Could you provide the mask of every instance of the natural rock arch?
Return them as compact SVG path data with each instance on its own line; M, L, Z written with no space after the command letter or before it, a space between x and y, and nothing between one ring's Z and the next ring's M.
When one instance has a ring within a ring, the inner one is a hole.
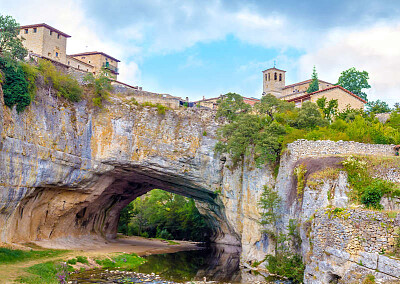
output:
M104 109L92 109L84 101L76 104L69 104L39 88L35 101L22 115L0 105L1 133L0 162L3 166L0 176L2 183L0 193L0 240L7 242L17 242L98 235L108 238L115 237L120 210L134 199L152 189L157 188L194 198L197 206L214 228L214 241L234 245L245 245L250 250L259 251L260 244L257 203L260 193L253 188L262 189L266 177L271 176L267 169L259 169L243 176L243 169L226 168L227 158L214 153L218 123L213 112L196 109L185 109L159 114L156 108L129 105L130 98L114 96Z

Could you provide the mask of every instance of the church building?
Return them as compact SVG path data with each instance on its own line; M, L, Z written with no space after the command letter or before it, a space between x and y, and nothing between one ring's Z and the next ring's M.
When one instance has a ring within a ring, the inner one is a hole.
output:
M319 80L319 90L312 93L306 93L309 86L312 81L311 79L293 84L286 85L285 80L285 75L286 71L273 67L263 71L263 94L271 94L280 99L290 102L294 102L296 106L300 107L303 102L310 101L315 103L320 98L325 97L329 101L334 99L338 99L338 110L342 111L348 108L357 109L364 109L364 105L368 102L342 87L325 81Z

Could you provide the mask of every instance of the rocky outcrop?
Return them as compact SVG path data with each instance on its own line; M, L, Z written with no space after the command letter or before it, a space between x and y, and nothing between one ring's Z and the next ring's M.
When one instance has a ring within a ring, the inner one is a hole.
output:
M299 224L299 232L302 240L300 253L306 266L304 277L304 283L320 284L325 283L362 283L368 275L373 275L378 283L400 283L400 278L397 273L400 269L400 259L394 257L395 245L399 236L400 216L397 211L379 212L365 209L358 205L353 205L349 197L351 190L347 180L347 174L340 163L349 155L357 155L368 160L374 165L374 176L386 180L399 183L400 159L394 156L393 145L377 145L349 142L315 141L299 140L289 145L282 157L275 188L283 200L278 225L280 231L285 232L291 218ZM305 187L298 191L296 177L293 173L295 168L302 164L306 170L305 177ZM385 199L381 202L385 209L392 210L398 207L396 199Z
M155 188L159 188L186 196L195 198L197 206L214 228L214 242L243 246L245 259L262 258L261 234L259 229L257 204L260 192L255 189L272 179L269 169L252 170L245 168L228 169L229 158L221 157L214 152L217 124L213 112L186 108L159 114L156 108L143 107L132 104L129 96L114 95L102 110L92 107L85 102L70 104L40 88L34 102L20 115L1 104L0 109L2 134L0 143L0 229L1 241L12 242L79 237L85 235L101 235L106 238L115 237L120 210L137 197Z
M194 198L200 211L212 225L214 231L213 238L215 242L242 246L242 261L263 259L266 253L274 253L273 239L262 233L258 204L264 185L275 188L282 200L277 225L278 231L285 232L291 218L297 221L302 244L299 251L306 265L305 283L326 283L332 281L361 283L367 274L373 274L378 281L398 281L400 276L395 273L400 267L398 260L381 251L393 251L399 222L396 211L394 217L352 206L348 194L350 190L346 173L341 167L341 161L348 155L365 155L372 158L377 166L374 175L400 184L400 164L394 154L393 145L374 145L351 142L313 141L299 140L288 145L281 157L278 174L275 179L271 166L256 167L254 161L247 156L241 164L234 167L228 156L215 154L216 132L221 122L216 121L214 113L195 108L185 108L158 113L157 108L136 106L129 95L114 94L103 109L93 108L85 101L71 105L40 87L34 101L21 115L4 106L0 92L0 242L22 242L40 240L74 239L91 236L115 237L120 210L137 197L153 189L158 188ZM298 190L294 170L299 164L307 167L305 188ZM388 210L399 210L398 200L384 199L381 204ZM328 212L330 207L345 208L344 215L335 216ZM367 242L361 241L364 235L369 235Z

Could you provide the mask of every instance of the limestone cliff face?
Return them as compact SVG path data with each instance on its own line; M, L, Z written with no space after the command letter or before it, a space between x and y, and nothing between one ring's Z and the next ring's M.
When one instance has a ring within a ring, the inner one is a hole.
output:
M375 145L350 142L315 141L299 140L287 146L287 151L282 155L280 167L275 187L283 201L280 214L281 218L278 226L280 230L285 231L290 219L294 219L299 225L299 230L302 243L300 253L306 266L304 278L304 283L320 284L329 283L362 283L368 275L373 275L378 283L400 283L400 260L392 255L395 249L395 241L399 236L400 218L398 200L382 199L384 210L380 212L365 209L361 206L352 205L349 196L351 190L347 180L347 174L341 166L341 162L349 155L357 155L370 161L374 166L374 175L384 180L399 183L400 171L400 158L394 156L393 145ZM294 169L301 164L307 169L305 177L305 186L300 192L297 188L297 181L293 173Z
M400 209L398 200L383 199L382 204L387 210L398 210L390 215L351 206L348 195L350 190L346 173L338 166L347 155L368 155L377 166L374 175L400 184L400 158L394 156L393 145L373 145L350 142L312 141L299 140L289 145L281 157L278 175L275 179L270 166L256 167L251 158L246 157L242 164L234 168L228 156L215 154L216 132L220 122L216 121L213 112L186 108L159 114L156 108L142 107L131 104L129 96L114 95L101 111L92 107L85 102L70 104L40 88L34 102L21 115L4 106L0 87L0 242L21 242L50 239L61 240L90 236L115 237L120 210L137 197L156 188L195 198L197 206L214 228L214 242L242 246L242 260L263 259L266 253L274 253L274 242L266 234L262 234L258 204L264 184L275 188L282 200L277 226L279 231L285 231L291 218L298 222L302 244L300 251L306 265L304 283L327 283L338 280L342 283L361 283L367 274L373 274L380 281L398 281L400 276L392 271L400 271L400 262L381 252L393 250L400 220L396 212ZM305 188L300 191L296 188L296 178L292 172L301 163L307 167ZM332 215L328 206L346 208L338 216Z
M273 179L268 169L250 169L246 166L232 170L228 169L229 160L214 153L215 133L218 126L213 113L196 109L185 109L159 114L156 108L140 107L129 103L130 97L114 95L102 110L91 108L85 101L75 104L68 103L40 88L34 102L21 114L11 111L0 102L1 133L0 148L0 241L13 242L47 239L58 239L88 235L101 235L107 238L115 237L120 210L137 197L154 188L158 188L195 198L199 209L213 225L215 242L242 245L244 259L262 258L263 247L258 220L257 203L262 185Z

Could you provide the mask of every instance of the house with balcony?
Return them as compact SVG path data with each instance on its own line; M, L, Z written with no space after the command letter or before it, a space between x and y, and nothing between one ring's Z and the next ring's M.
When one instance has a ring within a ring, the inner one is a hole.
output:
M119 74L118 67L119 60L103 52L86 52L69 55L67 53L67 39L71 37L71 36L51 26L44 23L38 24L20 26L19 37L23 39L23 44L30 54L38 57L45 58L82 71L98 74L103 68L109 71L108 75L112 79L116 80Z
M119 60L109 55L102 52L95 51L93 52L85 52L76 54L68 55L70 57L90 65L93 66L93 71L92 71L95 75L99 73L103 68L107 70L109 75L111 79L117 80L117 75L119 75L118 66Z

